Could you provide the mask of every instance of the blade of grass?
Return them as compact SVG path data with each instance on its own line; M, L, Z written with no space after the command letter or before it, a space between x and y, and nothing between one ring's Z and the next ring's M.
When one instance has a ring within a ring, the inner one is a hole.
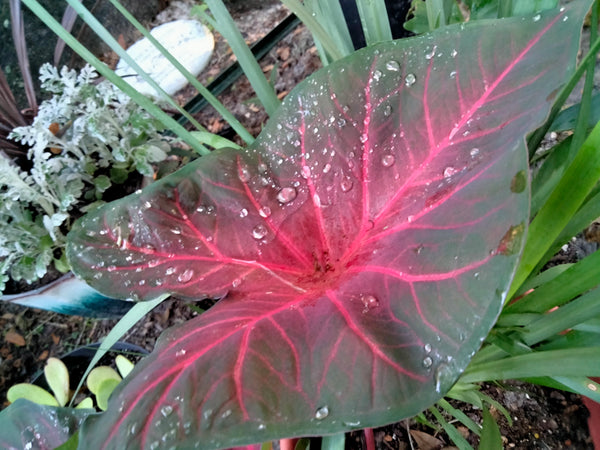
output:
M521 260L507 298L510 299L523 283L539 264L541 259L564 228L586 199L600 178L600 154L597 150L600 146L600 123L595 126L590 135L586 140L547 201L530 224L527 239Z
M313 6L317 21L322 24L325 30L328 30L329 35L334 43L335 47L341 52L344 57L354 52L354 48L350 34L339 0L330 0L326 1L312 0L310 2Z
M322 437L321 450L344 450L345 446L345 436L344 432L339 434L331 435Z
M548 338L574 326L590 318L600 315L600 289L596 288L590 292L543 316L530 324L522 331L521 335L524 343L530 346L534 345Z
M476 435L479 436L481 435L481 427L477 424L464 413L460 410L455 408L449 403L444 399L440 399L437 403L441 408L454 417L458 420Z
M495 380L514 379L541 376L579 376L583 375L590 376L600 376L600 347L589 347L587 348L576 348L572 349L537 352L505 358L500 360L469 366L461 377L461 382L472 383Z
M488 409L484 408L482 412L483 414L483 423L480 444L480 448L492 450L502 450L503 446L502 437L497 423L490 413Z
M561 110L565 102L580 79L587 69L591 61L596 61L596 55L600 49L600 39L597 38L586 55L581 61L575 72L557 96L556 100L545 123L539 128L528 138L527 142L530 158L534 155L547 132L548 132L552 124Z
M600 191L594 195L592 195L572 218L540 260L537 269L546 262L567 242L574 236L589 225L600 216ZM595 190L599 189L597 186Z
M168 295L163 295L155 299L137 303L115 324L109 333L104 339L101 346L97 349L96 353L88 366L79 383L72 398L71 403L82 386L89 373L97 363L115 344L122 336L126 333L141 319L153 309L170 296Z
M597 402L600 402L600 385L592 380L586 377L555 377L555 380L568 387L571 391L587 397Z
M277 109L280 103L273 88L264 75L260 66L254 57L251 51L245 42L240 32L224 4L222 0L205 0L214 18L214 20L206 14L202 14L205 18L227 41L254 90L269 116L271 116Z
M186 79L202 96L224 119L245 142L249 145L254 140L252 136L226 107L205 87L161 44L157 41L133 15L125 8L121 4L118 0L110 0L111 4L145 37L157 48L160 52Z
M335 46L335 41L319 22L316 18L312 16L312 12L307 8L298 0L281 0L281 2L301 20L304 25L308 28L315 38L319 40L327 53L332 60L336 60L341 59L344 55L342 51Z
M94 67L97 71L130 97L134 101L152 115L162 122L165 127L170 129L180 138L200 154L208 154L209 150L198 142L189 132L161 109L155 105L153 101L139 93L121 78L112 71L69 33L41 6L37 0L21 0L25 5L47 26L59 36L80 56L87 62Z
M392 40L392 33L386 7L384 0L357 0L356 2L365 38L367 45L371 45L375 43Z
M564 264L560 264L549 268L533 278L529 279L527 282L522 285L520 289L516 292L515 296L519 296L531 290L542 286L547 283L551 281L555 278L574 265L574 263L568 263Z
M466 440L458 431L453 425L448 423L436 407L430 407L429 410L439 423L452 441L457 445L460 450L474 450Z
M600 250L596 252L569 267L569 268L552 280L540 286L531 293L510 305L506 306L501 316L515 313L533 312L540 313L547 311L555 306L559 306L581 294L599 285L600 283Z

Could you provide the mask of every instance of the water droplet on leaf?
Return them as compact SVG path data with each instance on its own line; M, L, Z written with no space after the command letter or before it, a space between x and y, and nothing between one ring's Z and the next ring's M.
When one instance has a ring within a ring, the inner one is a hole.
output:
M414 74L410 73L408 74L407 74L404 81L406 86L409 87L410 87L416 83L416 77Z
M533 17L533 21L535 22L538 22L541 18L541 14L537 14Z
M386 62L386 69L390 71L398 71L400 70L400 66L398 62L394 60L393 60Z
M433 360L429 357L425 357L423 361L423 366L426 368L430 368L432 366L433 362Z
M179 282L184 283L185 283L191 280L194 274L193 270L191 269L187 269L179 275L177 279Z
M382 75L382 72L378 70L375 70L373 73L373 80L375 81L379 81Z
M433 58L435 56L437 48L438 47L434 45L434 46L431 51L425 54L425 58L429 60Z
M279 202L283 204L289 203L295 199L297 195L297 192L295 188L291 187L286 187L282 189L281 189L277 195L276 197Z
M348 192L352 189L353 185L353 184L352 180L346 178L342 180L340 184L341 190L344 192Z
M448 178L454 175L459 172L458 170L453 167L449 166L445 168L443 174L444 178Z
M424 349L426 353L430 353L432 351L432 347L431 344L428 343L424 345Z
M160 410L161 414L165 417L169 416L173 411L173 410L172 406L168 405L164 405Z
M305 179L306 179L310 178L311 174L311 169L307 166L303 166L301 172L301 176Z
M323 406L318 409L317 410L315 413L315 418L318 420L322 420L326 418L329 414L329 409L327 406Z
M393 166L395 162L395 158L393 155L387 154L382 157L382 165L385 167L389 167Z
M259 214L261 217L266 218L270 216L271 214L271 209L268 207L267 206L260 208L259 213Z
M450 387L450 383L453 381L452 372L449 366L445 364L440 364L436 370L434 375L435 381L435 389L438 394Z
M385 117L389 117L391 115L392 111L392 107L390 105L386 105L384 108L384 109L383 113Z
M364 295L360 295L362 296L360 298L364 306L363 313L366 313L373 309L379 307L379 302L378 300L375 296L368 294Z
M248 216L248 210L244 208L244 209L241 210L239 216L241 217L239 218L244 218Z
M264 238L267 234L267 230L265 226L261 224L259 224L252 230L252 234L253 238L259 240Z

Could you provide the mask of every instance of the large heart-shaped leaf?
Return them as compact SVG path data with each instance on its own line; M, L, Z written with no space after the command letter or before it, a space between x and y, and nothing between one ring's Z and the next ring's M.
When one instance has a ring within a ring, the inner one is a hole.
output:
M450 27L429 36L377 45L327 67L297 87L249 150L218 150L137 194L107 206L79 222L70 236L69 254L74 271L109 296L149 299L165 292L189 298L224 297L205 314L164 334L152 355L140 363L112 398L108 413L83 425L82 440L90 448L151 448L174 445L214 448L252 443L285 436L332 433L357 427L378 425L415 414L441 397L457 379L495 321L515 268L527 220L528 198L525 134L540 123L574 63L585 0L564 10L529 18L482 22L463 27Z
M0 412L0 448L5 449L22 449L51 450L65 443L77 430L83 420L91 414L94 414L94 410L87 410L39 405L23 399L19 399L8 407Z

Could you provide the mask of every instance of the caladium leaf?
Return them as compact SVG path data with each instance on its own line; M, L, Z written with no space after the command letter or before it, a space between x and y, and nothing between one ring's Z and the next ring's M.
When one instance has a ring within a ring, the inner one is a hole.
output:
M0 412L0 422L2 426L0 430L0 447L4 449L26 449L49 450L54 449L68 440L77 430L84 419L95 412L91 410L81 410L43 405L39 405L23 399L19 399Z
M523 135L541 123L574 62L582 17L590 1L580 1L563 10L528 18L483 22L447 28L428 36L377 45L354 54L318 72L292 92L252 146L244 151L220 149L135 195L110 204L79 222L69 237L69 255L73 269L96 288L113 297L148 299L167 292L185 298L217 297L222 299L203 315L163 334L152 355L139 363L111 398L108 412L84 423L81 440L90 448L223 447L244 445L281 437L333 433L358 427L379 425L413 415L440 398L456 380L492 326L500 310L521 249L528 211L527 154Z

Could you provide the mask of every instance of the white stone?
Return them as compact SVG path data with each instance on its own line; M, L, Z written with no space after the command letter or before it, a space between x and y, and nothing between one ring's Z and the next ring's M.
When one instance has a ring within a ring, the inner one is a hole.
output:
M192 75L197 76L207 65L211 57L214 46L214 38L209 29L196 20L177 20L159 26L151 30L151 35L167 49ZM187 84L187 80L160 52L146 37L131 46L127 52L142 69L150 75L167 94L172 95ZM159 97L158 93L135 72L122 58L116 67L116 73L121 76L133 87L142 94L154 97Z

